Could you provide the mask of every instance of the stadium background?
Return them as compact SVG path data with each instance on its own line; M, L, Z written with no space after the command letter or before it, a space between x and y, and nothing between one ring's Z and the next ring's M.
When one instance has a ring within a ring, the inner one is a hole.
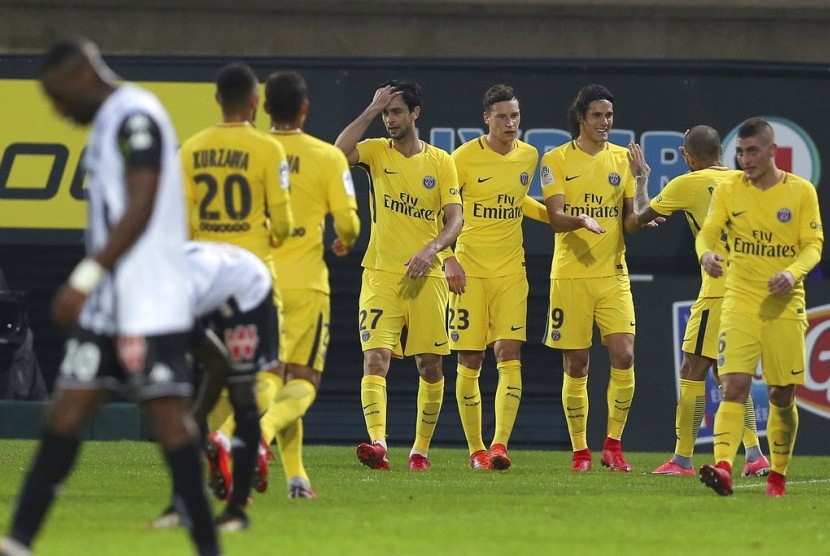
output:
M420 126L421 137L449 147L481 129L480 95L491 84L502 81L516 86L522 105L524 132L534 130L537 147L553 146L564 127L564 111L578 88L593 81L608 85L617 96L615 128L629 131L643 144L653 168L652 195L665 179L682 172L682 161L669 154L686 128L699 123L714 125L724 136L746 117L763 113L795 123L819 149L811 161L826 222L830 213L830 180L821 173L821 155L830 138L824 106L830 92L829 39L822 31L830 18L830 9L821 0L789 2L786 9L766 0L724 2L673 0L664 2L587 0L581 2L523 1L364 1L248 2L243 13L221 1L202 2L197 12L187 2L124 2L116 9L96 0L84 0L67 9L61 1L17 2L0 8L0 88L3 92L0 138L0 265L13 288L27 291L37 354L50 385L60 359L61 333L49 324L46 313L51 294L82 254L78 229L83 226L82 203L71 194L84 134L56 121L34 83L38 53L57 35L78 32L96 40L115 69L126 79L148 83L169 107L182 139L218 119L210 85L218 68L230 60L248 61L262 77L279 68L300 70L309 82L312 110L306 131L330 141L369 101L376 84L391 78L414 78L424 86L425 104ZM675 390L672 302L695 298L699 278L685 221L677 215L663 229L628 238L628 252L638 324L637 358L638 388L625 438L628 449L667 450L672 445ZM327 369L320 395L306 419L308 442L353 442L366 436L359 408L360 349L354 328L361 256L357 252L345 260L329 260L332 271L333 328ZM552 235L543 225L525 224L530 286L528 343L524 351L525 391L513 444L567 448L568 440L560 405L561 362L559 354L541 346ZM391 443L407 443L412 436L416 375L412 361L394 362L389 382ZM827 454L828 419L803 410L798 452ZM435 442L460 445L464 440L450 387ZM607 380L607 357L596 337L592 358L591 398L602 401ZM814 367L817 406L829 412L827 361ZM808 285L808 307L830 303L830 289L819 273ZM595 402L588 427L593 445L604 434L605 408ZM368 240L365 176L355 171L364 232L357 250ZM483 391L490 393L495 389L495 366L491 357L485 364ZM49 158L62 172L54 177L45 169ZM452 383L454 363L448 358L444 368ZM384 134L378 121L366 136ZM61 148L66 147L65 167L57 163ZM826 249L822 271L830 272Z

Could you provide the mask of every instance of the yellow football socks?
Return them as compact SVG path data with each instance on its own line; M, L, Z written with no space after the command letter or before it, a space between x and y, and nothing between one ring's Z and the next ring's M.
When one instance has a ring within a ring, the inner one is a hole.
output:
M566 418L573 449L575 451L587 449L586 426L589 407L587 388L587 377L575 378L563 373L562 403Z
M497 364L499 376L495 399L495 431L492 444L500 444L507 445L516 420L521 400L522 389L521 362L517 360L508 360Z
M771 469L782 475L786 475L796 438L799 421L797 408L794 403L788 407L780 407L770 404L770 410L767 427L767 436L770 448L771 464Z
M416 425L416 435L413 450L422 454L426 455L436 427L443 399L444 389L444 377L438 383L428 383L423 378L419 378L419 386L417 399L418 415Z
M705 410L705 381L700 381L684 379L680 379L680 398L677 405L675 426L676 430L676 444L674 453L681 457L692 458L694 451L695 443Z
M610 377L607 392L608 415L607 426L607 436L616 439L621 439L630 409L635 386L634 368L624 369L616 369L612 367L610 371Z
M269 408L260 420L263 438L270 443L275 434L302 417L316 398L316 387L310 382L303 379L292 379L279 390Z
M748 396L745 405L744 425L743 442L745 449L749 449L758 446L760 442L757 433L757 426L754 402L750 394Z
M743 435L745 404L735 402L721 401L714 420L714 455L716 464L722 461L728 462L731 467Z
M363 408L365 422L369 436L372 441L377 441L386 442L387 404L386 393L386 381L385 377L374 375L365 375L361 381L361 400Z
M302 419L298 419L275 434L277 441L286 479L289 480L294 477L298 476L308 480L308 476L303 464L302 458L303 436L303 423Z
M467 442L470 454L486 449L482 437L482 422L481 397L479 383L480 370L472 369L458 363L455 393L460 417Z

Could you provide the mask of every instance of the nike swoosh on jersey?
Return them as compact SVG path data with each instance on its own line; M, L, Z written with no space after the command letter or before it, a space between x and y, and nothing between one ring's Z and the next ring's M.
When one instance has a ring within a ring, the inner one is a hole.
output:
M477 179L478 183L482 183L487 181L491 179L492 179L492 175L491 177L483 178L479 178Z
M734 218L735 217L739 216L747 212L747 210L743 210L745 211L732 211L731 214Z
M439 347L444 345L448 343L448 341L443 341L445 342L435 342L434 345L435 347Z
M576 175L574 176L565 176L565 178L564 178L566 182L581 177L581 175Z
M388 170L387 168L384 168L384 173L389 174L397 174L397 172Z

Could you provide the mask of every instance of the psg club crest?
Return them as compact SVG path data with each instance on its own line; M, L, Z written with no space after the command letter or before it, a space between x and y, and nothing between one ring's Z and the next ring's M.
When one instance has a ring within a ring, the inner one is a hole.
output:
M557 330L553 330L551 333L551 339L554 341L559 341L561 338L561 333Z
M609 174L608 179L609 184L615 187L619 185L621 182L621 176L617 173L613 173Z
M436 181L434 177L428 175L423 178L423 183L424 187L428 190L430 190L434 188L436 184Z
M792 216L791 211L787 208L782 208L777 211L777 217L780 222L785 223L789 222Z
M368 331L363 331L361 334L361 340L364 342L368 341L370 338L370 332Z
M457 342L459 339L459 335L457 331L452 331L451 333L451 337L454 342Z
M523 186L527 186L529 182L529 176L527 172L523 172L520 176L520 181L522 185Z

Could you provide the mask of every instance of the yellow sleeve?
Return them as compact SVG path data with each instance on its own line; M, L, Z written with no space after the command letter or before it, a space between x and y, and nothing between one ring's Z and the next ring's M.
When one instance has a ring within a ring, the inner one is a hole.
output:
M794 262L786 268L798 281L803 278L820 262L823 243L823 229L816 191L812 186L805 189L806 193L802 196L799 237L799 253Z
M272 247L279 247L289 235L293 229L294 225L293 219L293 215L289 201L275 205L269 205L270 223L270 228Z
M726 187L722 186L714 190L708 214L701 229L696 238L695 245L698 261L707 252L712 251L716 251L721 237L721 232L725 227L728 217L725 195Z
M546 206L533 198L529 196L525 196L522 206L522 212L525 217L541 222L550 223L549 217Z
M352 246L359 234L361 225L359 217L355 209L351 208L345 208L332 212L334 226L336 234L341 241L348 246Z

